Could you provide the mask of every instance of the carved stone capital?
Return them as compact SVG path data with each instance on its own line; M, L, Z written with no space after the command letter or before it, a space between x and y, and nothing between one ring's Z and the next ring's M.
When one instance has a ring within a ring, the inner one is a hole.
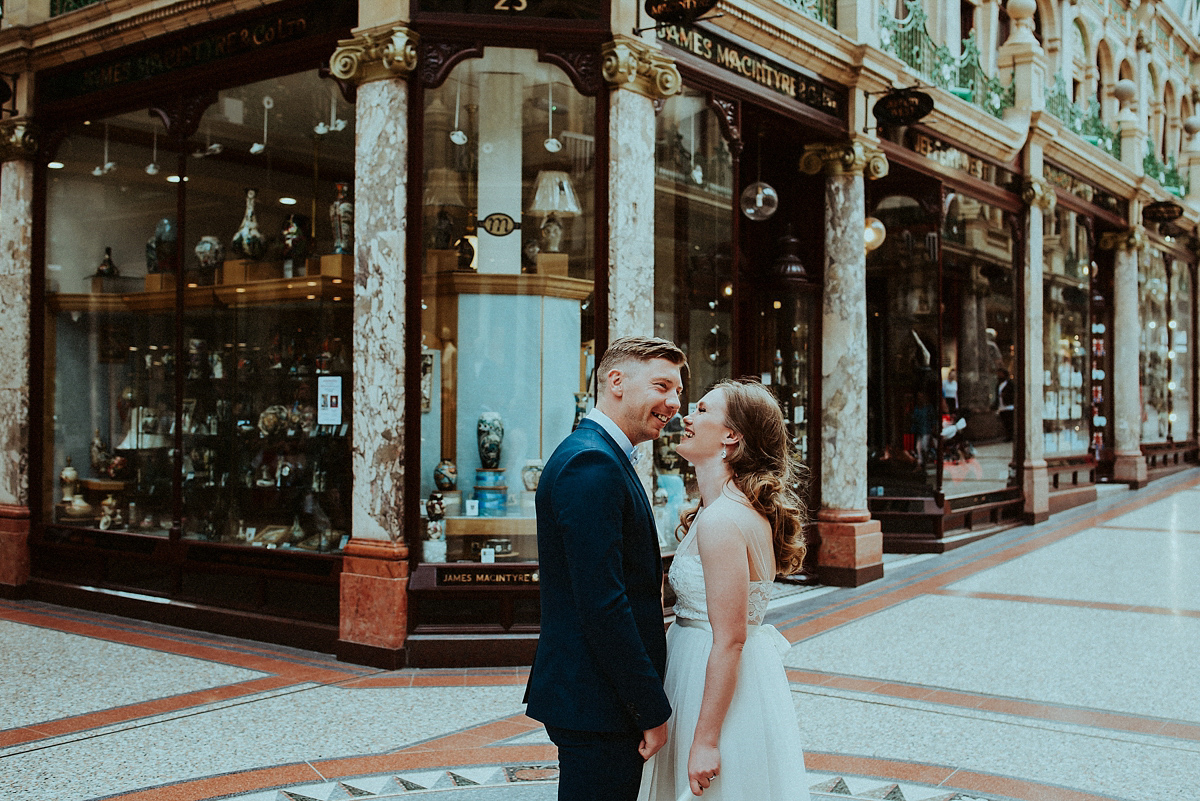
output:
M22 159L33 159L38 149L37 126L31 120L18 118L0 121L0 162Z
M1047 214L1052 213L1056 205L1056 194L1052 185L1044 179L1038 178L1027 178L1024 183L1022 190L1022 199L1028 206L1038 208Z
M673 61L659 50L637 39L619 36L601 47L601 74L605 82L615 89L627 89L651 98L665 98L679 93L682 87L682 79Z
M335 78L360 84L383 79L406 78L418 65L419 34L406 27L396 26L382 31L362 33L354 39L340 40L337 48L330 59L330 71Z
M1101 249L1110 250L1114 249L1132 251L1140 251L1147 245L1147 237L1145 227L1139 224L1120 231L1106 232L1101 235L1099 245Z
M889 163L883 151L866 145L859 141L843 143L821 143L806 145L799 166L801 171L810 174L816 174L823 171L828 175L864 173L866 177L873 180L887 176L889 169Z

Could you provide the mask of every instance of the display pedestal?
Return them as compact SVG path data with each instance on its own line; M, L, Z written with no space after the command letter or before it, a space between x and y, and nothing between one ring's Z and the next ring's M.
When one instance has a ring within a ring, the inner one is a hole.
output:
M821 583L826 585L855 587L883 577L881 525L879 521L871 520L869 511L821 509L818 513L817 525L820 541L818 552L818 573Z
M322 276L351 280L354 274L353 263L353 256L349 254L322 255L314 266L314 260L309 260L308 272L309 276L318 274Z
M426 272L448 272L456 270L458 266L458 254L457 250L451 249L433 249L431 248L426 250Z
M254 261L246 259L233 259L225 261L219 272L221 284L239 284L256 281L279 279L283 278L283 262L272 262Z
M92 276L88 279L91 294L116 294L136 292L139 282L138 277L112 276Z
M175 287L175 277L173 273L153 273L145 276L144 284L146 292L152 292L173 291Z
M536 259L536 269L538 274L547 275L568 276L569 258L568 254L562 253L538 253Z

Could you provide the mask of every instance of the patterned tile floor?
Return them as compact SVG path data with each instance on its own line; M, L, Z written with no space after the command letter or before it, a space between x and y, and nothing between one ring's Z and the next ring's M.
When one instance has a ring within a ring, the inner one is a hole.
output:
M1040 526L1011 529L944 555L886 558L884 579L858 589L780 588L767 617L794 643L786 660L815 801L873 799L908 801L1193 801L1200 797L1200 537L1200 469L1158 480L1141 491L1109 490L1095 503L1069 511ZM41 603L0 601L0 801L206 801L228 797L250 801L291 801L405 797L473 801L548 801L556 796L556 753L540 726L522 715L523 668L380 671L338 662L329 656L154 625Z

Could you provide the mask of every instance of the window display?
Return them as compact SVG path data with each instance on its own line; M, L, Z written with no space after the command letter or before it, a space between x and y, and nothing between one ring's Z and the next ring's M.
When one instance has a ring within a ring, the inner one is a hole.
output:
M353 112L332 83L311 71L220 91L189 142L168 146L161 112L145 109L75 127L59 147L47 178L47 402L55 410L47 446L48 469L65 477L59 495L45 499L50 524L254 547L327 553L340 551L350 536L350 429L352 341L352 261L336 251L337 227L325 219L331 207L340 212L353 172Z
M1103 367L1091 368L1090 280L1093 273L1090 233L1078 213L1059 207L1044 233L1043 326L1043 381L1044 391L1043 420L1044 452L1047 457L1085 454L1092 446L1091 423L1094 408L1102 405Z
M1141 333L1140 366L1142 397L1142 442L1188 441L1193 434L1191 387L1193 364L1189 334L1193 325L1191 272L1188 263L1174 258L1152 246L1144 263L1139 266L1139 288Z
M425 531L420 562L509 563L538 561L534 496L543 463L586 411L588 383L594 361L593 319L595 155L595 100L580 93L562 69L537 60L537 51L488 46L483 56L458 63L441 86L425 89L422 302L420 502ZM427 606L425 621L454 622L464 609ZM521 621L536 622L536 608L522 608Z

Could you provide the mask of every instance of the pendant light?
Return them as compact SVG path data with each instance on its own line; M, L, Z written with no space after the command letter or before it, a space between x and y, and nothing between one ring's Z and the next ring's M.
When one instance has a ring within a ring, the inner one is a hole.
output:
M743 214L749 219L755 221L763 221L769 219L776 211L778 207L778 195L774 188L761 180L761 156L763 144L763 135L760 131L757 153L757 164L756 181L745 188L740 197L740 204Z

